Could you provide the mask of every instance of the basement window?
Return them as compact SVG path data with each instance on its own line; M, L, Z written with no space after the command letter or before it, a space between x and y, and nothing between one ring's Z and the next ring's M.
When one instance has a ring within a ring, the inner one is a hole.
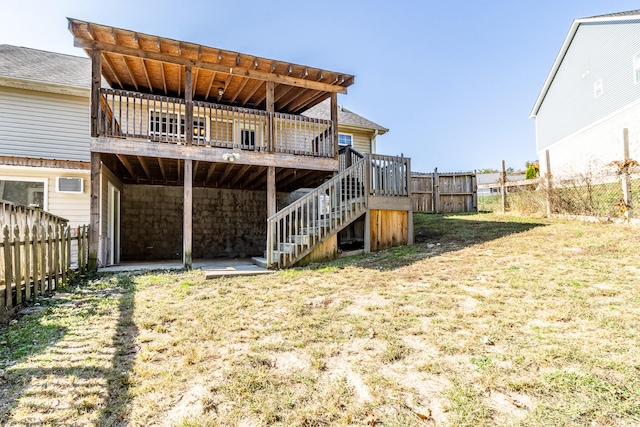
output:
M15 204L35 208L46 209L46 180L34 180L27 178L6 178L0 177L0 200L4 200Z
M339 133L338 136L338 144L341 146L352 146L353 138L354 137L350 134Z

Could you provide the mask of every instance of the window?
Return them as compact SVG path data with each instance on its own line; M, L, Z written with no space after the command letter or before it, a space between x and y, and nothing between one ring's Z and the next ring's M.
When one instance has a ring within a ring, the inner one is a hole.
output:
M244 149L251 150L255 150L255 131L253 130L245 129L241 129L241 148Z
M640 83L640 53L636 53L633 59L634 80L635 84L636 84Z
M338 137L338 141L339 145L344 146L352 146L352 135L348 134L339 133Z
M185 119L182 114L178 123L178 114L160 112L154 111L150 111L149 128L150 126L150 137L158 139L185 139ZM207 125L204 117L194 117L193 128L193 141L204 141L207 133Z
M594 82L594 97L597 98L601 96L603 92L603 83L602 79L600 79Z
M45 180L31 180L27 178L0 178L0 199L8 201L20 205L43 209L46 209L46 184Z

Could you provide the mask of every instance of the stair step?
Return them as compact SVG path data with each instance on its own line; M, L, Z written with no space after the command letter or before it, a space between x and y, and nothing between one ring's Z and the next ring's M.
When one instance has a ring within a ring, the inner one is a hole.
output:
M266 255L263 259L263 257L252 257L251 259L253 263L254 264L260 267L264 268L268 268L267 264Z
M298 245L309 245L311 241L311 236L307 234L303 233L304 234L294 235L290 236L290 241Z

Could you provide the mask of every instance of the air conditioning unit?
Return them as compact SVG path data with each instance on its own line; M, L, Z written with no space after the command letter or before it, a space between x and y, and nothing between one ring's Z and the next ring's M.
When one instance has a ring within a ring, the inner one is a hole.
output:
M75 177L57 177L56 188L56 192L63 193L70 193L81 194L84 192L83 179Z

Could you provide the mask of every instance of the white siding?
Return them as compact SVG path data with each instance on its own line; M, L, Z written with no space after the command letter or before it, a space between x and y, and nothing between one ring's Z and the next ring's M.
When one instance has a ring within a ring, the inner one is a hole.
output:
M90 173L86 170L57 169L28 167L0 166L0 180L2 177L25 178L42 179L46 180L47 196L47 206L45 206L45 210L53 214L69 220L69 224L73 227L80 225L89 224L90 185ZM60 193L56 192L56 177L67 177L80 178L84 180L84 190L82 194L64 193Z
M89 147L90 141L90 109L89 98L3 87L0 87L0 156L9 156L61 160L90 161Z
M630 158L635 159L640 159L640 102L636 102L631 106L607 117L600 121L586 127L553 145L548 148L550 157L551 172L555 177L559 177L581 173L596 172L612 160L623 160L623 129L627 128L629 132ZM546 173L545 150L538 150L538 156L540 160L542 174Z
M371 135L367 133L357 132L350 132L353 136L353 148L363 154L371 153Z

